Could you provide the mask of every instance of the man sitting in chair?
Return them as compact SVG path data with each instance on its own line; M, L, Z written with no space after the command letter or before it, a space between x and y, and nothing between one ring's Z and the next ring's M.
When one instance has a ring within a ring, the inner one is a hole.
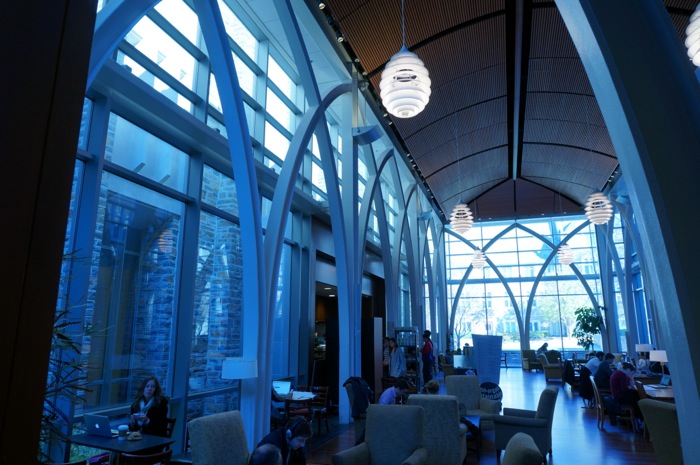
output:
M387 405L391 405L396 403L396 398L407 394L409 389L408 382L404 379L399 379L394 386L387 388L382 394L379 400L378 404Z
M303 448L306 443L312 436L312 430L310 425L303 416L295 416L289 421L285 427L271 432L258 444L258 448L266 444L271 444L280 449L283 460L283 465L306 465L306 460Z

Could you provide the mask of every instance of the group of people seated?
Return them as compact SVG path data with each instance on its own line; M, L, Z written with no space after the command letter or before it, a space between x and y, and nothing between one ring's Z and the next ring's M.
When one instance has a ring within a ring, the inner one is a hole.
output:
M637 428L643 428L643 417L638 405L639 395L634 382L634 378L638 368L630 362L620 362L618 366L615 366L615 354L598 351L595 355L589 359L585 366L591 373L594 377L594 382L599 389L608 390L614 399L621 404L630 405L633 409L638 422Z

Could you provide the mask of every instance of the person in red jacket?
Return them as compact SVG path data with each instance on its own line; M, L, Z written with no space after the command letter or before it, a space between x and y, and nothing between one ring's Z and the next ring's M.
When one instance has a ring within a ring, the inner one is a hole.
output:
M422 370L423 376L423 383L427 383L428 381L432 380L432 372L434 359L433 356L433 347L432 343L430 339L431 333L429 330L425 330L422 335L424 343L421 349L422 358L423 366Z
M610 387L612 396L621 404L632 405L636 418L641 424L637 425L641 430L642 424L641 425L642 414L638 406L639 395L634 384L634 378L635 368L631 363L623 362L621 368L614 371L610 378Z

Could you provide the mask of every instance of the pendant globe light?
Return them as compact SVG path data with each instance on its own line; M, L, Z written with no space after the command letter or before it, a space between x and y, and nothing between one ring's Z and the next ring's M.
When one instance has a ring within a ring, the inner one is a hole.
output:
M421 59L406 48L405 29L404 0L401 4L402 24L402 48L390 59L381 75L381 80L379 85L382 102L388 113L400 118L410 118L421 112L427 104L431 93L429 73Z
M476 249L474 253L473 258L471 264L473 267L480 270L483 269L486 263L486 257L484 253L479 249Z
M473 216L468 206L460 201L454 208L450 217L450 222L452 229L460 234L464 234L472 228L473 222Z
M686 29L686 36L685 45L688 50L687 53L694 65L700 67L700 5L699 3L692 15L691 15L688 27Z
M574 257L573 252L571 248L568 244L560 244L558 248L557 257L560 264L567 266L573 263Z
M585 204L585 214L589 221L597 225L602 225L607 223L611 218L613 214L613 207L609 199L603 194L599 192L595 193L592 193L588 198Z

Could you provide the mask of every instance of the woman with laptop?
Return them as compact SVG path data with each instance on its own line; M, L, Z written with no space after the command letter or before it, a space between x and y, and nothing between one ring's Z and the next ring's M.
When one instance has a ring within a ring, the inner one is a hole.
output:
M167 437L167 428L168 398L162 394L162 390L159 382L156 377L150 376L143 380L138 390L136 398L130 409L130 422L129 427L131 431L139 431L146 434Z

